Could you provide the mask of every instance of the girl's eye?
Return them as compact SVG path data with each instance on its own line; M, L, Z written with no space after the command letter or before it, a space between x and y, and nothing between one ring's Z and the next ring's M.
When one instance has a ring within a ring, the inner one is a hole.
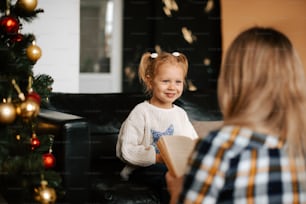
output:
M168 83L170 81L168 80L162 80L163 83Z
M177 85L178 84L184 83L181 81L176 81Z

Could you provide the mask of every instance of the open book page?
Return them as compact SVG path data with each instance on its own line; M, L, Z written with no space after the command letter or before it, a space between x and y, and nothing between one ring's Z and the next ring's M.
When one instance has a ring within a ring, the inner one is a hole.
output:
M161 155L171 174L177 177L178 177L182 176L185 172L187 165L188 159L194 148L197 140L192 140L191 138L184 136L163 136L158 140L157 145L158 147Z

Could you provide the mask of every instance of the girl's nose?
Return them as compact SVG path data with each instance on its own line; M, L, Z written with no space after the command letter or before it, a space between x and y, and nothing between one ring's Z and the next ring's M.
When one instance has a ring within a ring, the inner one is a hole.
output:
M175 87L175 82L170 82L168 88L170 89L174 89Z

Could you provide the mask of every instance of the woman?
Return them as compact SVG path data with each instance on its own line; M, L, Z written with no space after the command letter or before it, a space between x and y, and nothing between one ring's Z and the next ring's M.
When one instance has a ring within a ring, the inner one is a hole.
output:
M190 160L189 170L185 177L182 192L180 187L184 178L175 178L167 172L166 178L169 191L171 195L171 203L261 203L306 203L306 197L305 167L306 149L305 137L306 131L306 115L304 111L306 107L306 86L304 69L297 54L290 41L284 34L272 28L254 27L239 34L230 46L223 63L218 81L218 98L224 121L224 126L219 130L212 132L198 144Z

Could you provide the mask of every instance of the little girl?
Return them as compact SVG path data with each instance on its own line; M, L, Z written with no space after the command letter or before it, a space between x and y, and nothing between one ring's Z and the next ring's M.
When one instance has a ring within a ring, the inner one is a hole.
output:
M146 93L149 95L149 99L139 104L132 110L127 118L123 123L118 137L117 146L117 156L127 164L121 172L122 179L133 179L147 182L158 189L162 189L161 196L162 203L168 203L168 195L164 178L167 169L160 155L156 144L160 136L183 135L197 140L198 136L189 119L186 112L181 108L172 103L183 94L185 79L188 69L188 60L184 54L176 52L172 53L163 52L161 53L144 53L141 59L139 67L139 77L146 89Z

